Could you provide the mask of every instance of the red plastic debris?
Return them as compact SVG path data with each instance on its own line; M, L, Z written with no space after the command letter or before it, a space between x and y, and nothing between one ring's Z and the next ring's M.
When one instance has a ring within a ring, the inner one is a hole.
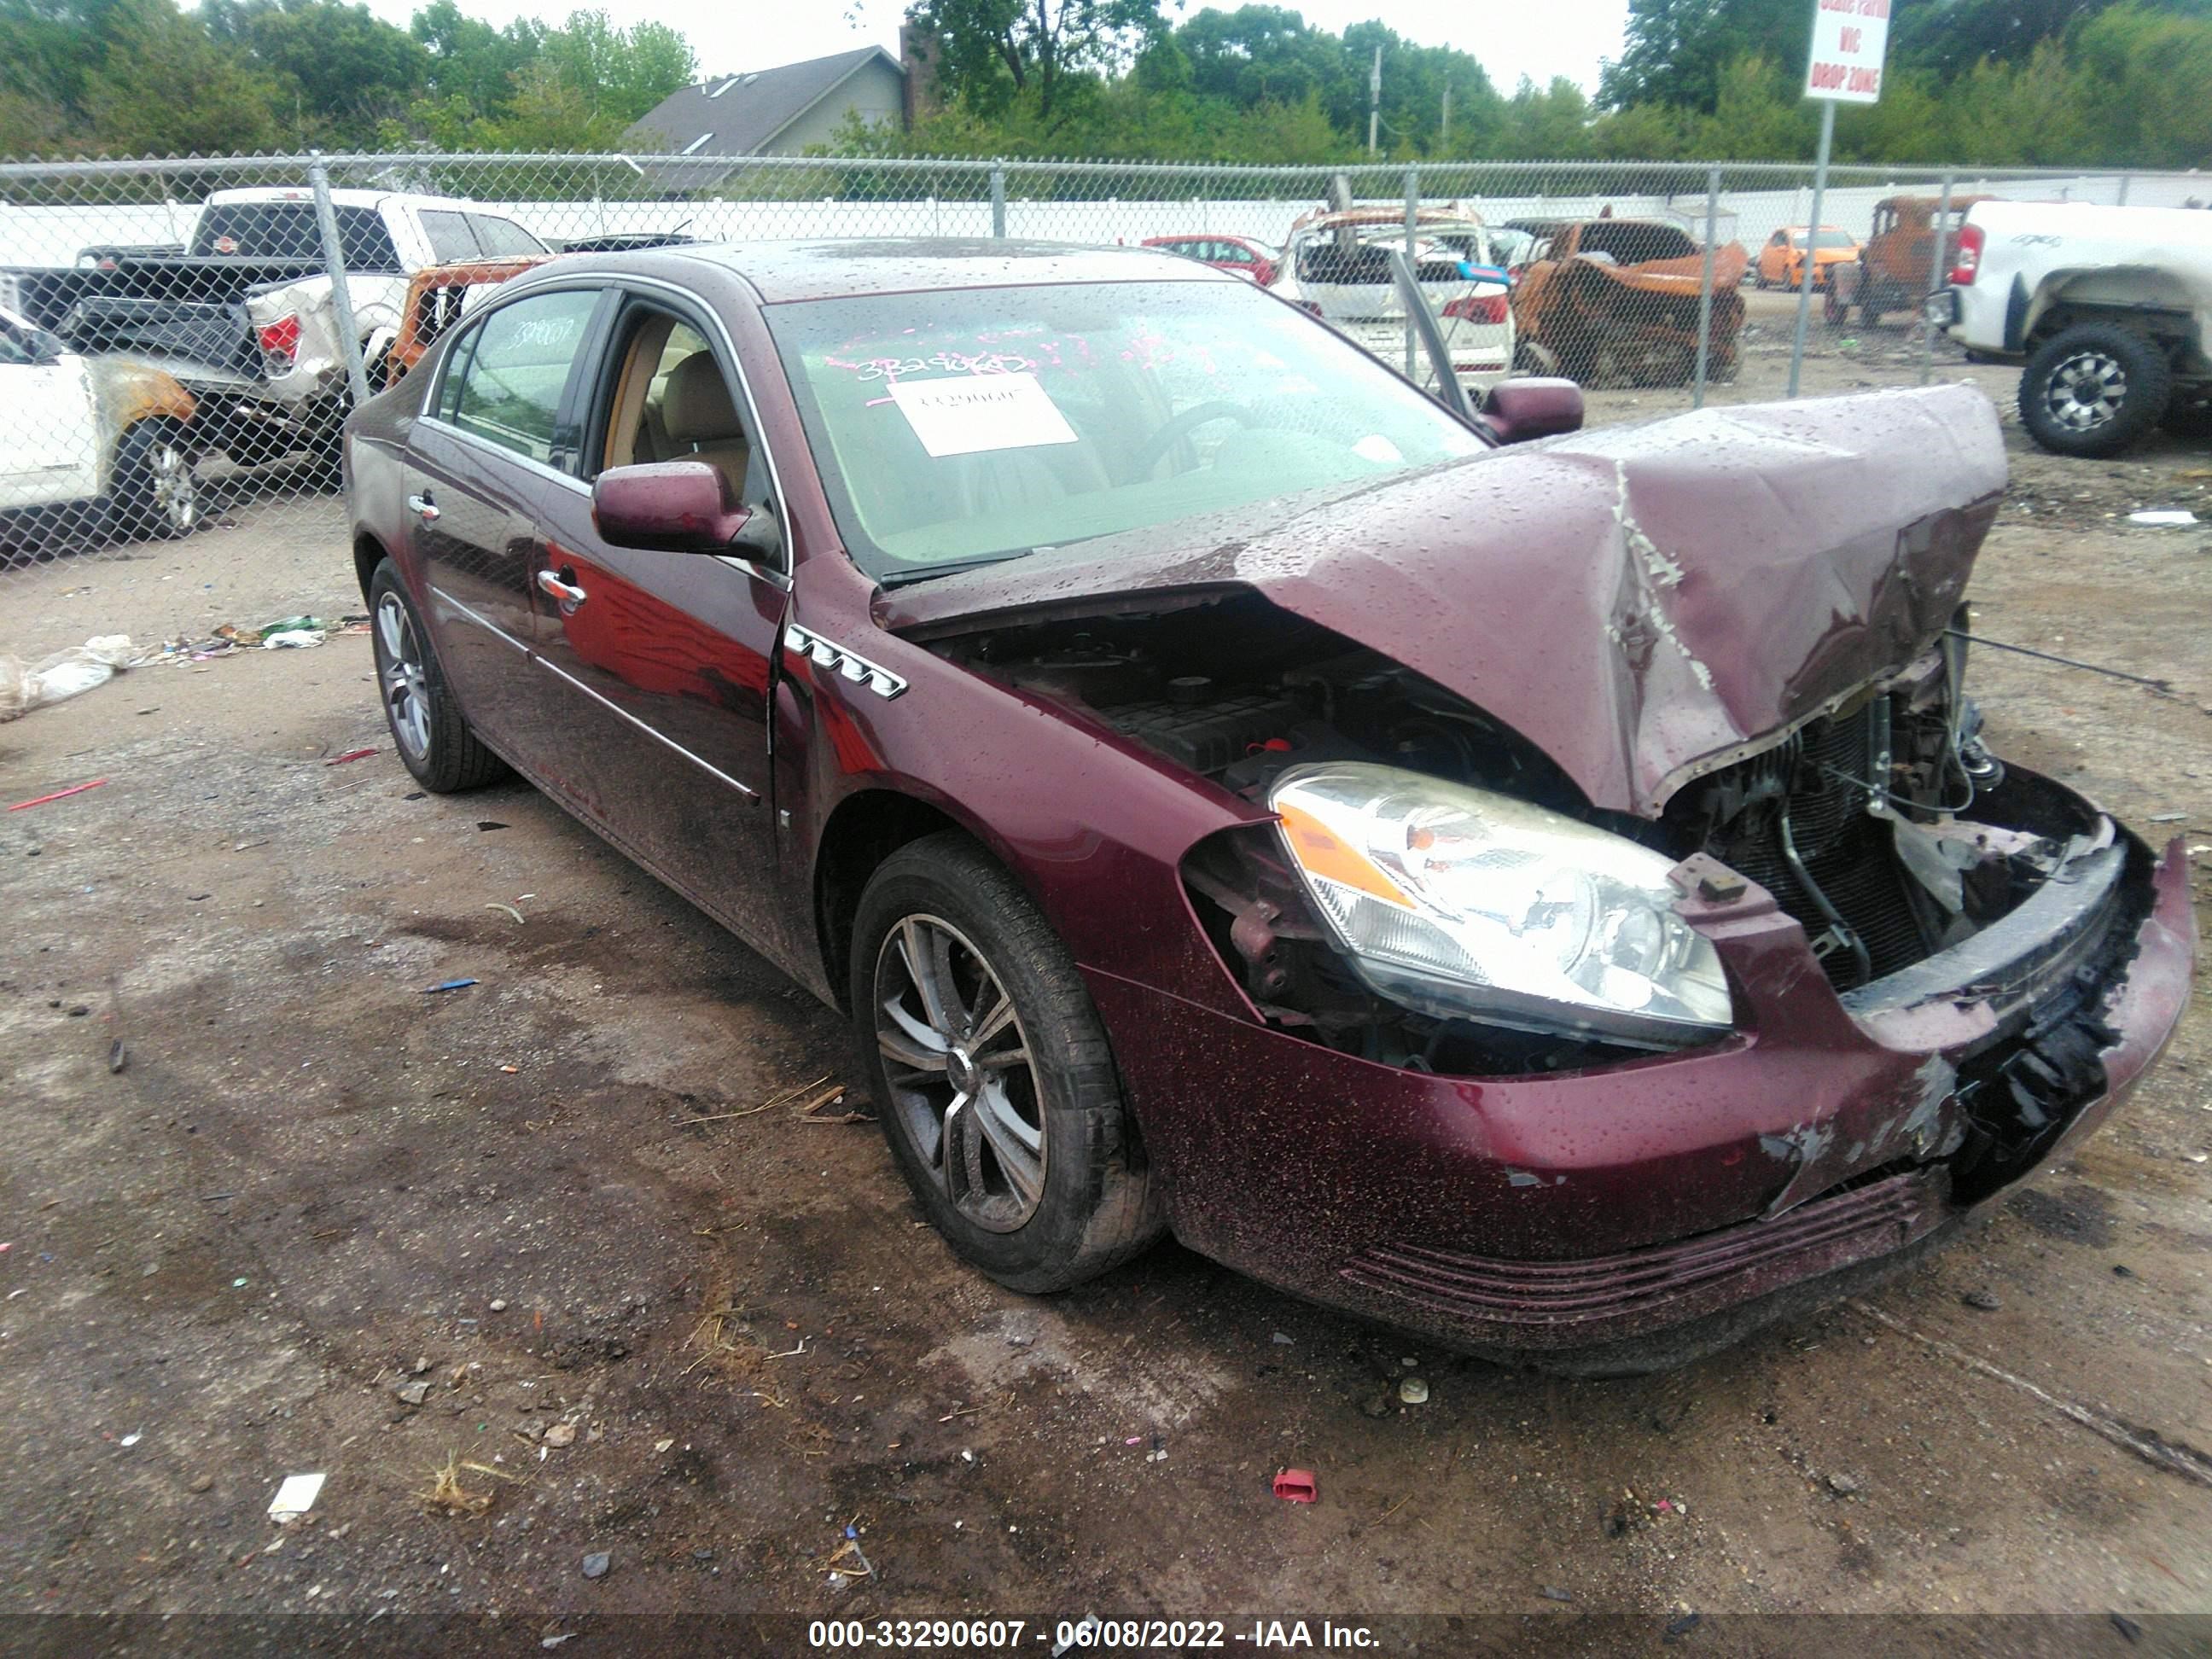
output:
M1285 1468L1273 1477L1273 1491L1275 1497L1291 1503L1311 1504L1317 1501L1317 1481L1313 1471L1305 1469Z
M104 778L15 804L7 808L7 811L12 812L22 811L82 793L104 786L109 780Z
M344 764L370 757L379 751L372 747L356 750L325 761L325 766L334 766Z

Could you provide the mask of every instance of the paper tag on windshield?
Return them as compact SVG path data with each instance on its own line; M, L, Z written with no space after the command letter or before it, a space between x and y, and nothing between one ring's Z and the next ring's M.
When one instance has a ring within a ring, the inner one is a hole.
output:
M890 393L928 454L934 457L1074 442L1079 438L1033 374L1024 372L891 384Z

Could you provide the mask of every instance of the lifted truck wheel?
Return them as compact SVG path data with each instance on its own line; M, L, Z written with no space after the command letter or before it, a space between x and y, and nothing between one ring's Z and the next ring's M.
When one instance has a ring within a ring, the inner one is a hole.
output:
M2115 324L2091 322L2068 327L2045 343L2030 357L2019 384L2018 405L2024 426L2039 446L2056 453L2081 458L2104 458L2119 453L2150 431L2166 413L2172 391L2172 371L2162 349L2149 337Z

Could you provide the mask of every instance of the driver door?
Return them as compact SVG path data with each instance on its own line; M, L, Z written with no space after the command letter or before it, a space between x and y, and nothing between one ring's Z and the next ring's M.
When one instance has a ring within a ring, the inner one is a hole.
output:
M548 501L535 580L537 661L561 723L575 735L572 804L643 862L772 957L785 954L775 876L769 717L771 672L790 592L786 568L738 557L617 547L599 537L587 491L555 491ZM609 332L586 412L580 481L626 464L696 459L721 470L746 502L784 521L732 358L704 311L629 295Z

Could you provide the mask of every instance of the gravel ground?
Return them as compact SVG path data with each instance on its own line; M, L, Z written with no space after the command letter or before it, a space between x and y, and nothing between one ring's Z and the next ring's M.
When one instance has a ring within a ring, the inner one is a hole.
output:
M574 1632L570 1653L633 1651L643 1629L615 1613L1499 1616L1499 1626L1402 1625L1397 1651L1529 1641L1536 1616L1633 1615L1623 1639L1772 1652L1781 1630L1729 1617L1815 1613L2080 1614L2078 1625L2002 1626L2008 1649L2178 1651L2204 1637L2159 1620L2212 1607L2212 1486L2135 1456L2053 1407L2055 1399L2182 1447L2211 1447L2212 1016L2192 1011L2169 1056L2103 1133L1971 1237L1863 1303L1782 1327L1682 1373L1593 1386L1510 1376L1286 1300L1170 1247L1063 1297L1025 1300L962 1270L921 1225L872 1125L796 1109L848 1074L841 1022L526 788L423 799L389 753L361 636L322 647L149 670L0 729L0 797L12 801L100 777L105 787L0 821L0 1604L16 1613L330 1613L318 1642L441 1615L505 1651ZM2012 434L2015 487L1983 557L1973 598L1986 635L2172 681L2179 696L1987 650L1973 668L1996 747L2167 833L2212 841L2212 532L2128 526L2136 507L2211 506L2212 458L2172 444L2106 465L2039 456ZM152 638L356 605L328 506L262 498L240 480L219 526L184 544L60 560L0 579L0 647L29 657L103 631ZM1814 391L1911 378L1912 343L1894 330L1814 359ZM1749 296L1756 327L1735 398L1774 392L1788 333L1779 296ZM285 1474L327 1475L308 1518L280 1529L264 1513ZM0 1620L0 1644L87 1651L81 1626ZM1322 1501L1291 1507L1267 1491L1279 1465L1316 1469ZM1594 395L1595 419L1663 413L1671 393ZM1948 1626L1888 1626L1886 1645L1959 1646ZM1942 365L2009 398L2009 373Z

